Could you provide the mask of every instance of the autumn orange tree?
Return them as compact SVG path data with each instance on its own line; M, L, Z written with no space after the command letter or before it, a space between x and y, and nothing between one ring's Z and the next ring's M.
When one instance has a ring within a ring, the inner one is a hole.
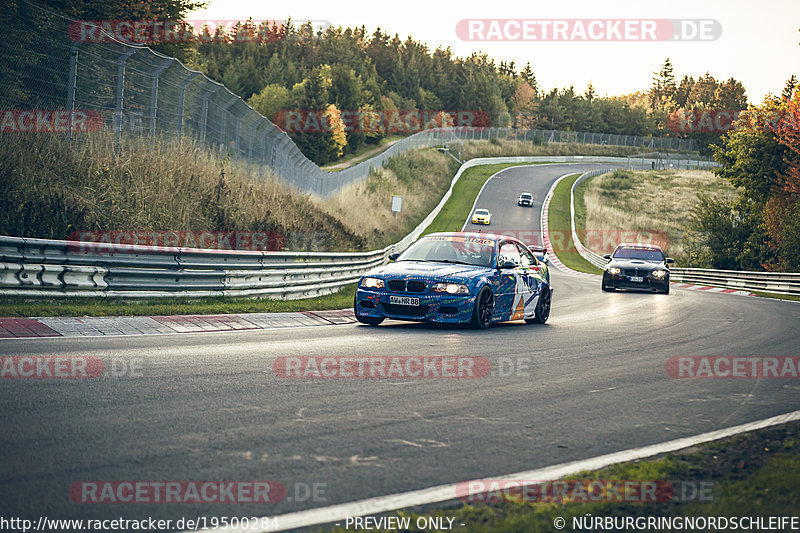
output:
M702 197L695 214L694 229L704 236L706 245L710 251L710 266L718 268L800 271L800 133L798 128L800 105L800 93L793 93L780 98L769 98L760 106L754 106L742 113L733 130L724 136L720 144L714 147L714 158L723 165L714 172L739 188L740 196L735 202L722 202Z

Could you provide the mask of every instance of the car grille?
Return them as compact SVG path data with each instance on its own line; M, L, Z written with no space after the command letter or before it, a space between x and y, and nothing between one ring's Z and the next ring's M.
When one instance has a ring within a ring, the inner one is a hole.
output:
M398 292L420 293L424 292L427 286L427 283L423 281L416 281L412 280L407 282L403 280L388 280L388 286L391 291Z
M389 289L396 292L401 292L405 291L405 281L403 280L392 280L388 282Z
M629 268L627 269L623 269L623 274L627 276L642 276L642 277L650 275L650 269L644 268Z
M411 317L423 317L429 312L429 306L425 305L419 306L407 306L387 303L383 302L381 304L387 314Z

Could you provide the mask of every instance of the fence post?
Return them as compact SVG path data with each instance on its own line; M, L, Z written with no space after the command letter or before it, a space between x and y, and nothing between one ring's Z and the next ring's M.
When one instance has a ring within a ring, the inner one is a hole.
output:
M139 50L137 48L130 48L118 58L118 67L117 84L115 110L113 126L115 131L116 143L119 144L121 135L122 125L122 115L123 103L125 66L128 59Z
M79 42L73 42L70 51L70 61L67 98L67 105L66 107L69 112L69 123L67 131L67 138L71 140L72 138L72 131L74 120L74 103L76 91L77 65Z
M201 130L201 143L204 143L206 139L207 115L208 115L208 104L210 96L220 88L217 86L212 86L211 88L204 92L203 97L202 109Z
M162 73L171 65L174 60L173 59L169 59L160 64L152 75L153 79L151 89L151 98L150 115L151 121L150 130L151 137L155 138L155 134L157 119L157 109L158 93L159 79Z
M222 145L225 145L227 140L227 121L228 109L237 102L235 95L229 102L222 107L222 122L221 129L222 137L220 140Z
M185 103L185 94L186 86L196 77L201 73L197 71L191 71L190 75L181 83L180 88L180 102L178 122L178 137L179 143L182 139L182 134L184 113Z

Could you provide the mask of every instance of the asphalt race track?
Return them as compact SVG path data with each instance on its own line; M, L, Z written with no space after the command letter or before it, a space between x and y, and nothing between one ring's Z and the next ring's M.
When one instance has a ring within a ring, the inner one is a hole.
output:
M601 292L598 279L553 271L554 305L547 325L501 324L482 331L389 321L378 327L347 325L265 331L129 337L0 340L0 355L91 356L141 368L115 376L81 380L0 379L2 414L0 497L5 516L65 518L159 518L272 515L465 480L508 474L693 435L800 409L799 379L673 379L666 372L667 359L678 355L796 356L800 305L790 302L674 289L671 295ZM90 480L277 480L289 489L288 499L274 504L108 504L72 503L68 494L70 484ZM374 356L378 355L449 355L486 357L503 374L476 379L283 379L272 373L273 360L282 356ZM548 165L510 169L488 183L477 203L495 214L491 229L538 229L540 203L555 178L599 165ZM534 209L517 207L516 199L524 189L537 196ZM313 483L319 488L317 498L305 496Z

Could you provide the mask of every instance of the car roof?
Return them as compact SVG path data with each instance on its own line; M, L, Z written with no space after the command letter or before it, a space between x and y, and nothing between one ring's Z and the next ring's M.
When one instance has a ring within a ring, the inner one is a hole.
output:
M630 247L647 249L662 250L658 245L647 243L621 243L617 245L617 248L622 247Z
M533 196L532 193L528 192L523 192L522 191L521 196L527 195L529 196Z

